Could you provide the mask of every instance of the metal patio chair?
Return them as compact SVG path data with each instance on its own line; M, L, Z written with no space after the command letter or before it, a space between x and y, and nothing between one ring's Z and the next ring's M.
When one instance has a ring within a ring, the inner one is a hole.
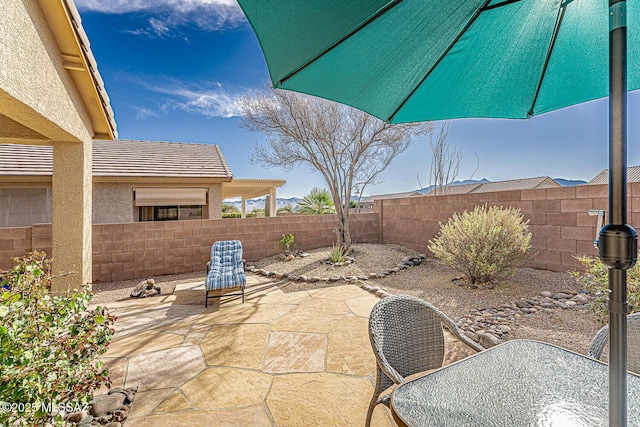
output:
M640 313L635 313L627 316L627 370L635 373L640 374ZM604 349L607 345L609 340L609 327L607 324L597 332L590 344L586 355L600 360Z
M216 241L212 246L210 256L210 260L207 264L207 275L205 281L205 307L208 307L208 298L219 298L223 296L233 296L242 295L242 304L245 299L244 293L246 282L246 278L244 270L244 263L242 257L242 243L238 240L230 240L228 241ZM222 290L227 289L238 288L240 287L242 293L230 294L223 294ZM219 291L218 295L209 296L209 291Z
M465 344L477 351L481 351L485 349L470 339L457 327L453 321L437 308L429 303L416 297L404 295L394 295L383 298L373 307L369 320L369 335L377 363L376 376L376 383L367 413L366 426L370 425L373 410L380 402L389 407L391 391L383 392L395 385L404 382L407 376L441 367L444 356L444 336L443 325Z

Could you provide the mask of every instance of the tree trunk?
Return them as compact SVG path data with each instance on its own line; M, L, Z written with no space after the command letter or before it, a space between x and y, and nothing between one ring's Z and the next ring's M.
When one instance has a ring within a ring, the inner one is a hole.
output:
M351 239L349 227L349 214L347 210L345 213L345 209L342 205L336 210L338 218L338 226L336 230L338 240L338 244L342 245L348 250L350 250L352 242Z

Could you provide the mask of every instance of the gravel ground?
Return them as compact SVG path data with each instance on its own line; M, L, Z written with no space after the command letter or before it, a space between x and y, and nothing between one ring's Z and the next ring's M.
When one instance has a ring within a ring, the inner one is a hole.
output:
M130 293L133 288L145 279L136 279L132 280L99 283L94 283L92 286L94 296L91 301L92 304L103 304L106 302L121 301L135 298L130 297ZM205 272L190 273L177 275L172 275L153 277L155 284L161 288L161 295L172 294L177 284L193 281L195 279L204 278Z

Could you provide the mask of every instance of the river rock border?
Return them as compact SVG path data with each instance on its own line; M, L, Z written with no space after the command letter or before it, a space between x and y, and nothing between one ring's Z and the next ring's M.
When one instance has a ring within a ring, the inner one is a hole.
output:
M343 275L335 275L324 277L313 275L292 275L265 269L260 269L253 266L247 266L246 270L255 274L267 277L271 277L279 279L287 279L292 281L313 283L318 282L330 282L345 281L349 283L356 283L369 280L369 279L382 278L413 266L419 265L426 260L426 255L422 254L417 256L406 256L392 268L388 268L380 272L369 272L371 273L356 276L354 275L347 276Z
M577 292L570 291L555 293L548 291L543 291L531 298L522 298L510 304L504 304L497 307L490 307L474 310L456 321L457 325L472 339L487 348L502 343L506 335L511 331L511 327L518 319L531 317L538 312L546 312L551 313L555 310L578 309L588 308L590 302L595 297L586 291L581 290Z

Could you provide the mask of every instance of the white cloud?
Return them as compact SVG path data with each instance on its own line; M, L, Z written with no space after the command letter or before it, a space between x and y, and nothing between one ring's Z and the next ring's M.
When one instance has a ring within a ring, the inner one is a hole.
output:
M228 118L240 115L239 100L244 94L239 92L237 93L232 93L224 89L220 83L214 81L212 89L188 88L180 84L175 84L168 86L147 86L148 89L158 93L168 95L169 99L165 100L160 107L165 112L172 110L181 110L190 113L202 115L209 118Z
M145 119L148 117L154 117L159 115L150 109L145 107L143 107L133 106L136 112L135 117L137 119Z
M237 27L246 19L236 0L104 0L76 0L77 7L81 10L110 14L145 13L155 16L148 21L152 31L141 30L141 34L147 35L156 34L161 37L167 34L171 27L194 24L205 31L214 31ZM128 31L134 34L139 30Z

